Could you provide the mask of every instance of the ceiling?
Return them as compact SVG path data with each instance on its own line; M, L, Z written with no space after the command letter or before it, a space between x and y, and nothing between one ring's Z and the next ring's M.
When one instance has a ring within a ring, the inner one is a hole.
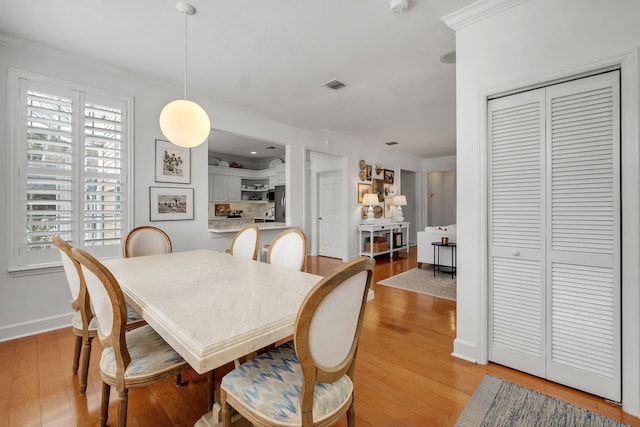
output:
M455 65L440 63L439 57L455 48L454 33L439 18L470 4L475 0L410 0L409 10L399 15L391 12L389 0L231 0L191 0L198 12L188 18L188 97L197 102L207 99L296 126L320 132L335 132L355 137L370 145L384 147L384 142L395 141L399 144L389 148L425 158L455 154ZM101 60L130 72L144 75L176 86L176 97L182 97L184 54L184 15L177 12L174 0L0 0L0 33ZM343 81L347 86L339 90L328 89L322 84L333 79ZM210 117L214 128L217 119Z

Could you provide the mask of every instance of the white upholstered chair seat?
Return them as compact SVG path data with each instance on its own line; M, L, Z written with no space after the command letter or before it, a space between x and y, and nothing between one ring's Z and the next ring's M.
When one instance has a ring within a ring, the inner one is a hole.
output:
M241 404L269 420L273 425L292 426L301 426L301 421L299 403L303 377L301 368L295 351L293 342L289 342L257 357L247 362L223 378L222 385L230 396L235 397ZM314 391L313 408L314 422L320 421L343 410L344 406L349 405L353 390L352 380L346 375L334 383L316 383Z
M160 373L182 368L186 363L183 358L160 337L148 324L137 329L127 332L126 337L127 348L131 357L131 362L125 370L125 382L154 377ZM112 347L103 349L100 365L101 373L105 381L115 383L116 379L116 358Z

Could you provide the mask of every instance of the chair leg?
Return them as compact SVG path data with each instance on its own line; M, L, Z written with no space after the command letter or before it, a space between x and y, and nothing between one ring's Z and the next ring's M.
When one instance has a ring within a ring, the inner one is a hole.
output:
M222 408L221 412L222 422L223 427L231 427L231 419L232 409L226 399L226 393L224 389L220 389L220 401Z
M177 375L176 373L176 387L178 387L182 386L182 373L178 373Z
M123 391L119 392L119 404L118 423L118 427L126 427L127 421L128 396L128 389L125 388Z
M76 336L75 344L74 349L73 361L72 372L74 375L77 374L78 369L82 344L82 336Z
M417 266L418 264L418 269L420 269L422 267L423 263L422 262L418 262Z
M100 418L100 427L107 427L109 405L110 391L111 386L103 382L102 393L101 409Z
M350 427L355 427L355 415L354 400L352 397L352 401L347 411L347 426Z
M87 384L88 371L89 367L90 357L93 337L89 337L83 344L82 358L80 380L80 395L84 396L86 392Z

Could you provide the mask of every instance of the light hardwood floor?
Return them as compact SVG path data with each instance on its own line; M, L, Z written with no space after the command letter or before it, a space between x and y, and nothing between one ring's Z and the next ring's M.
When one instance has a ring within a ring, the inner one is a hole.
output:
M367 307L355 374L356 422L358 426L453 426L469 398L484 376L488 373L618 420L640 427L640 420L622 413L620 408L594 396L530 376L495 364L477 365L452 357L452 344L456 334L456 307L455 302L377 285L376 282L417 266L415 248L406 256L377 259L373 283L375 298ZM70 374L74 337L69 328L0 343L0 427L47 426L96 426L99 419L101 381L98 363L101 350L97 338L94 343L86 398L78 396L78 376ZM128 426L191 426L207 409L207 379L188 370L183 376L187 383L180 387L175 387L173 378L146 388L131 389L129 395ZM310 256L307 270L324 276L341 262L334 259ZM117 417L116 398L112 396L109 419L112 426ZM347 426L344 419L337 425Z

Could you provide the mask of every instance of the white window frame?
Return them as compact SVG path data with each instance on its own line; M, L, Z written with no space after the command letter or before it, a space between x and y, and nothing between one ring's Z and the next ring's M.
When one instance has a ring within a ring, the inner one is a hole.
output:
M25 142L26 127L24 111L24 100L20 99L20 82L26 80L38 85L51 88L52 93L70 91L74 93L74 104L86 96L90 98L105 98L119 102L122 107L121 126L121 137L124 148L122 152L123 161L125 199L122 203L124 207L122 213L122 229L127 230L132 222L134 197L133 192L133 97L86 86L21 70L10 68L8 72L7 87L8 118L7 123L7 148L9 163L6 171L8 187L7 222L7 269L14 274L37 274L59 268L61 262L57 248L42 249L28 257L26 247L26 228L25 224L26 206L26 149ZM74 209L79 213L73 216L73 245L82 248L103 259L120 256L122 244L114 244L83 247L81 237L83 233L82 226L83 185L81 168L73 168L73 193L77 195L73 200ZM79 154L84 147L84 124L73 122L74 150ZM74 154L74 166L84 159L84 155Z

